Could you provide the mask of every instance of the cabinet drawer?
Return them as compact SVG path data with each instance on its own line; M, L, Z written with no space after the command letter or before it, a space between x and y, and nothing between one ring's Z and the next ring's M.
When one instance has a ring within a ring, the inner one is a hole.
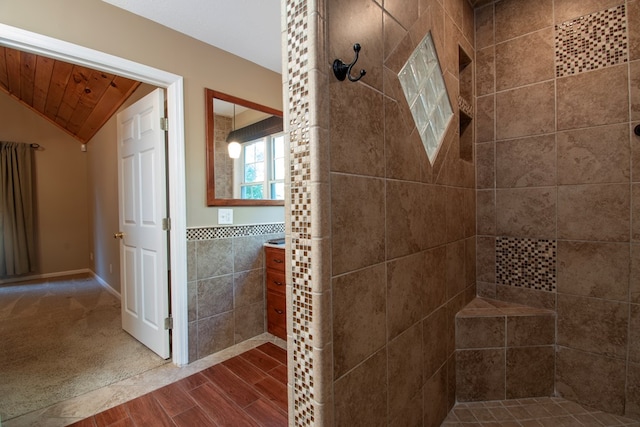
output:
M278 271L271 269L267 269L266 278L267 291L278 292L276 293L285 294L285 288L286 284L285 280L286 276L284 272Z
M266 251L266 267L269 268L284 272L285 266L285 250L283 249L267 247L265 253Z
M268 332L286 341L286 299L284 294L279 294L271 292L267 292L267 326Z

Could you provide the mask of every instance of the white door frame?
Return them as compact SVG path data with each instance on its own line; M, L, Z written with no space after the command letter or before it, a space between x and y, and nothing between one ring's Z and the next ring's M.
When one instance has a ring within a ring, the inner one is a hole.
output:
M0 45L115 74L166 89L167 115L169 120L168 147L169 206L171 222L169 253L170 257L171 308L173 320L172 343L172 360L175 365L182 366L188 364L188 320L186 224L184 113L183 77L112 55L0 23Z

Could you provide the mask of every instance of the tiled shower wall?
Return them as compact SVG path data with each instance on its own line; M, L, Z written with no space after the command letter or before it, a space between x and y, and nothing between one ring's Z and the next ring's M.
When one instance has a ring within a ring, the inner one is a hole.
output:
M560 396L607 411L640 419L640 220L640 138L632 134L640 118L640 1L608 0L592 1L570 0L504 0L476 8L476 74L477 235L477 287L480 295L557 310L556 391Z
M188 281L189 363L265 332L264 256L263 244L270 239L284 237L284 224L264 224L266 225L202 228L196 228L187 230Z
M332 422L323 425L420 425L439 426L455 400L454 314L475 295L475 189L473 156L461 146L458 130L459 45L470 58L474 58L473 10L467 0L349 0L327 0L317 16L320 27L310 37L321 50L316 55L319 65L312 76L317 84L312 112L312 148L311 176L317 184L316 212L317 250L312 254L321 267L313 272L331 279L318 286L313 308L318 333L324 337L313 363L324 367L322 377L315 380L314 387L326 390L326 411ZM433 167L429 162L396 75L427 32L432 32L455 115ZM353 74L364 68L367 73L360 82L338 81L331 72L331 64L336 57L351 62L354 42L363 46Z

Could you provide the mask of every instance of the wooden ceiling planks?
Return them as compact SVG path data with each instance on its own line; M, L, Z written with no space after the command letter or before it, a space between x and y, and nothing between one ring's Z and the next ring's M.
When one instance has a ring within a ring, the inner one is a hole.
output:
M87 143L118 109L141 83L139 82L111 74L6 47L0 46L0 89L83 143Z

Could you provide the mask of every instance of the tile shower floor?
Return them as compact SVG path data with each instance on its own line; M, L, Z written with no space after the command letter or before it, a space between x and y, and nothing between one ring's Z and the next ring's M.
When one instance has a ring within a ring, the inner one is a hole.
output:
M578 427L627 426L640 427L640 421L634 420L588 408L561 398L545 397L540 398L479 402L460 403L456 404L443 423L442 427L545 427L573 426Z

